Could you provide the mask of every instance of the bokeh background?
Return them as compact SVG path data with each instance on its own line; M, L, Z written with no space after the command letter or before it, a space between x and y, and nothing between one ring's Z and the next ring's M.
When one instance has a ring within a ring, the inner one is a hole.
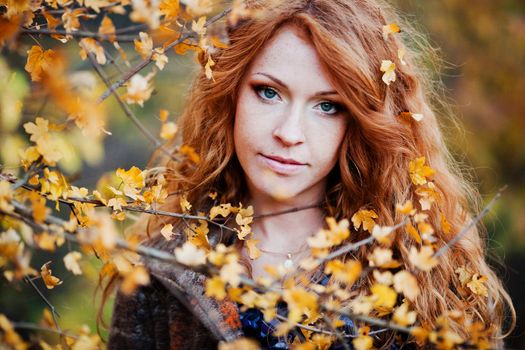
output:
M445 96L459 125L445 124L444 128L448 144L456 158L464 163L484 199L488 202L502 185L509 185L503 196L484 221L488 234L489 263L498 270L514 301L518 317L517 328L507 340L508 348L525 349L524 327L520 321L525 314L525 228L525 3L521 0L483 0L473 1L451 0L392 0L392 4L400 9L406 18L424 33L443 60L440 78L446 85ZM68 151L67 164L62 164L75 185L94 189L100 176L117 168L145 167L153 147L125 117L112 97L105 104L111 136L99 139L91 139L81 134L73 135L63 142ZM51 118L54 111L31 93L30 80L24 69L24 53L34 42L28 36L17 52L3 51L0 60L0 156L4 169L17 170L17 149L24 147L25 141L21 125L39 115ZM94 331L97 300L93 298L100 262L94 259L83 262L84 276L77 277L68 272L58 260L52 264L53 272L65 282L50 292L40 284L40 288L59 313L61 326L65 329L78 329L79 325L86 324ZM156 88L152 97L143 107L131 106L139 118L152 132L158 133L161 124L158 117L160 108L169 109L171 118L175 118L183 105L190 80L199 69L191 52L183 56L169 54L170 60L165 69L154 78ZM29 285L22 283L14 287L1 279L0 284L0 311L15 321L38 322L46 305ZM77 71L79 81L92 87L99 94L104 90L87 61L80 61L76 44L63 47L70 60L70 71ZM37 252L34 256L32 265L36 267L65 253L69 247L65 246L56 253ZM121 74L117 69L109 67L107 71L113 80ZM37 39L46 47L57 46L56 41ZM112 303L108 302L104 315L109 320ZM23 101L23 109L18 109L15 101ZM114 22L125 19L116 15Z

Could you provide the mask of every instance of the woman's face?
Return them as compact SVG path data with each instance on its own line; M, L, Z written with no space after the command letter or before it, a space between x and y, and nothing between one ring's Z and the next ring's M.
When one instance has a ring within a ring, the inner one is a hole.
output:
M308 204L318 202L324 194L327 175L337 162L339 148L346 130L346 113L340 97L332 86L313 46L299 37L294 27L284 26L270 41L252 63L241 84L236 109L234 132L235 151L245 174L251 196L267 196L284 202Z

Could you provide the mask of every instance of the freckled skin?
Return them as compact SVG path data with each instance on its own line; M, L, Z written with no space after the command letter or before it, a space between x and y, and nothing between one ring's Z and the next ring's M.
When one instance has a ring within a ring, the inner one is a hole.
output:
M254 197L276 200L284 203L301 205L318 202L322 198L326 185L326 177L337 162L339 149L346 129L347 123L345 109L337 104L342 102L330 82L314 47L299 36L296 29L286 25L266 45L252 63L241 84L236 110L234 133L235 150L246 177L250 193ZM305 164L298 173L291 174L282 174L271 169L266 163L263 154L269 156L279 156L285 158L291 158ZM333 91L334 94L321 96L316 94L322 91ZM266 75L276 78L285 84L286 88L277 83Z

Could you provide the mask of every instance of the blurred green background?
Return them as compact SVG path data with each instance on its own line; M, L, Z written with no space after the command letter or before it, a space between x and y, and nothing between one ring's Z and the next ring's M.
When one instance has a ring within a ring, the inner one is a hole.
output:
M499 272L513 298L518 315L518 327L507 340L508 348L525 349L524 329L519 320L525 313L525 303L521 298L525 291L525 118L525 3L521 0L480 0L476 1L444 0L436 1L396 0L392 2L411 23L428 35L430 42L444 60L441 78L447 87L446 95L460 126L444 125L448 144L456 157L472 170L472 179L486 200L490 200L500 187L508 185L503 197L484 221L489 234L489 261ZM101 175L118 167L127 168L133 165L144 168L153 147L125 117L112 97L105 102L108 116L107 128L114 134L98 140L78 134L73 135L68 142L75 145L70 154L71 165L68 172L76 185L93 189ZM12 132L22 130L20 125L40 115L51 118L53 109L32 98L28 76L23 69L25 62L18 54L4 50L0 59L0 99L2 115L0 153L3 165L16 167L16 149L22 147L25 141ZM97 276L95 271L101 264L95 259L83 262L84 276L78 277L65 270L61 261L55 258L51 268L65 282L51 291L46 290L40 281L35 281L61 315L60 323L63 328L78 329L79 325L86 324L95 329L95 303L93 296ZM191 78L199 68L195 63L192 52L178 57L170 52L168 65L155 79L155 93L142 109L135 105L131 108L148 129L157 134L161 124L158 118L160 108L170 110L170 119L175 118L182 107ZM2 279L0 283L0 312L17 321L38 322L45 306L42 300L29 285L20 283L15 290ZM64 47L71 61L70 71L84 71L83 81L94 79L98 95L104 89L92 71L89 62L79 60L76 43ZM39 252L35 254L32 266L37 267L57 256L56 253ZM7 115L17 108L12 103L17 100L24 100L24 106L18 119L7 121ZM18 51L24 53L34 42L28 37ZM119 76L119 72L110 66L107 71L113 79ZM57 46L56 41L38 40L46 47ZM105 312L108 320L112 304L108 303ZM62 257L68 249L66 244L58 253Z

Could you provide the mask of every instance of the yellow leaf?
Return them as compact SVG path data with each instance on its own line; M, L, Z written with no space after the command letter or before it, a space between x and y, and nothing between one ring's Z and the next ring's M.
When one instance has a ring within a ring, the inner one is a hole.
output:
M189 242L185 242L182 246L175 248L175 256L178 262L188 266L197 266L206 263L206 254L204 250L198 248L193 244Z
M123 97L128 104L132 104L136 103L143 107L144 102L150 98L154 88L150 86L149 79L139 74L135 74L127 83L127 92Z
M373 228L372 232L372 236L380 243L387 245L391 245L391 240L390 235L393 231L393 227L389 226L385 226L375 225Z
M107 36L108 40L111 42L115 41L116 37L116 30L114 25L112 21L108 16L104 16L104 17L99 27L98 33L103 36Z
M172 139L175 135L178 129L177 125L173 122L167 122L162 125L160 133L160 137L166 140L168 140Z
M77 8L72 10L69 8L65 8L65 10L62 16L62 19L63 25L66 30L66 32L71 32L76 31L80 28L80 23L78 17L79 17L84 14L85 9L83 8Z
M180 206L183 212L189 212L192 206L187 199L185 195L184 195L180 197Z
M409 162L409 174L412 181L415 185L423 185L427 183L427 178L435 174L435 170L430 167L425 165L425 157L423 156Z
M164 237L168 241L174 238L172 236L173 234L173 225L171 224L166 224L168 225L164 225L160 232Z
M392 24L385 25L384 24L382 28L383 34L383 39L386 40L388 39L388 35L390 34L399 33L401 30L397 24L395 23L390 23Z
M132 270L126 273L120 287L123 293L127 295L131 295L139 285L147 285L150 281L149 275L147 271L144 266L134 266Z
M361 209L353 215L351 219L354 226L354 229L357 230L362 226L364 231L372 232L372 230L375 224L374 218L378 218L378 217L377 213L373 210L367 210Z
M407 200L404 204L396 204L396 211L402 214L409 215L414 215L416 211L413 207L413 204L411 200Z
M28 122L23 125L26 132L27 133L31 135L30 140L36 143L47 135L49 130L48 128L49 122L45 119L40 117L36 117L35 123L31 122Z
M179 150L180 153L188 157L193 163L197 164L200 162L200 158L199 156L191 146L186 145L182 145Z
M416 320L416 315L417 315L415 311L409 311L408 307L408 303L405 302L400 306L396 309L393 315L393 321L397 323L402 326L409 326L413 324Z
M389 60L382 60L382 65L381 63L380 71L384 73L382 77L383 82L388 85L392 82L396 80L396 74L395 72L396 64Z
M464 286L470 281L472 274L464 267L466 266L459 266L455 271L456 274L458 274L458 277L462 286Z
M104 49L95 39L91 38L84 38L79 41L79 46L81 47L80 54L81 59L83 60L87 59L88 53L94 54L98 63L103 65L107 62L105 54Z
M225 298L226 294L225 287L225 283L217 276L213 276L213 277L206 280L205 291L206 295L210 297L213 297L218 300L222 300Z
M249 239L245 241L249 252L249 256L251 259L255 259L259 258L261 254L260 250L256 247L256 244L260 242L260 240L250 239Z
M230 342L225 342L223 341L219 342L218 346L218 350L259 350L260 348L259 344L254 340L249 338L244 337L240 337Z
M208 56L208 58L207 62L205 66L205 73L207 78L209 79L213 79L212 71L211 67L216 64L215 63L211 58L211 56Z
M77 275L81 275L82 271L78 263L82 256L80 252L74 251L70 251L63 259L66 269L70 271L74 274Z
M222 281L229 283L233 287L238 287L240 283L240 276L245 270L236 260L232 260L223 266L220 271L220 277Z
M437 259L433 257L434 252L431 246L423 246L419 252L414 246L412 246L409 253L409 261L417 268L423 271L429 271L438 264Z
M418 243L420 244L422 241L422 240L419 234L413 225L410 222L405 225L405 229L408 234Z
M217 36L210 36L210 38L209 38L213 46L214 46L221 49L225 49L229 47L229 45L222 42L220 40Z
M365 335L367 336L359 336L351 341L355 349L356 350L365 350L372 349L373 344L373 340L371 336Z
M219 215L223 217L227 217L232 211L232 207L230 203L225 203L227 204L221 204L217 206L212 207L210 210L210 219L212 220Z
M474 274L472 277L471 281L467 284L467 286L473 293L478 295L487 297L488 295L488 290L484 283L489 279L485 275Z
M394 275L393 281L394 283L394 289L399 293L403 293L404 296L413 301L419 295L420 291L416 278L408 271L403 270L398 272Z
M52 270L47 266L52 262L50 261L41 266L41 276L47 288L48 289L52 289L56 286L62 284L62 281L58 278L54 276L52 276Z
M440 220L441 228L445 234L449 234L451 229L451 226L442 212L440 212Z
M144 60L152 54L153 46L153 42L151 38L148 34L144 32L140 32L139 34L140 40L134 40L134 43L135 49L140 55Z
M27 53L28 55L27 62L25 66L25 70L31 74L32 81L40 81L42 76L43 72L51 72L57 57L55 52L51 49L44 51L41 47L37 45L33 45Z
M324 272L327 274L332 274L335 279L350 286L359 278L362 269L359 261L354 260L350 260L344 263L340 260L332 260L327 263Z
M159 8L160 12L164 15L166 20L175 19L177 18L179 11L179 0L162 0L159 6Z
M198 20L197 22L193 21L192 22L192 31L196 32L197 34L201 36L205 34L206 32L206 27L204 27L206 22L206 18L205 16L201 16Z
M375 266L383 268L394 268L400 266L400 263L397 261L392 259L393 252L389 249L378 247L376 247L372 253L368 255L368 259L371 266Z
M402 65L406 65L407 64L404 60L404 57L406 53L406 51L405 47L400 47L397 52L398 58ZM412 116L416 121L420 121L423 119L423 115L421 114L412 114Z
M371 286L370 290L372 294L374 302L374 308L384 308L391 309L396 304L397 294L391 287L381 284L376 283Z

